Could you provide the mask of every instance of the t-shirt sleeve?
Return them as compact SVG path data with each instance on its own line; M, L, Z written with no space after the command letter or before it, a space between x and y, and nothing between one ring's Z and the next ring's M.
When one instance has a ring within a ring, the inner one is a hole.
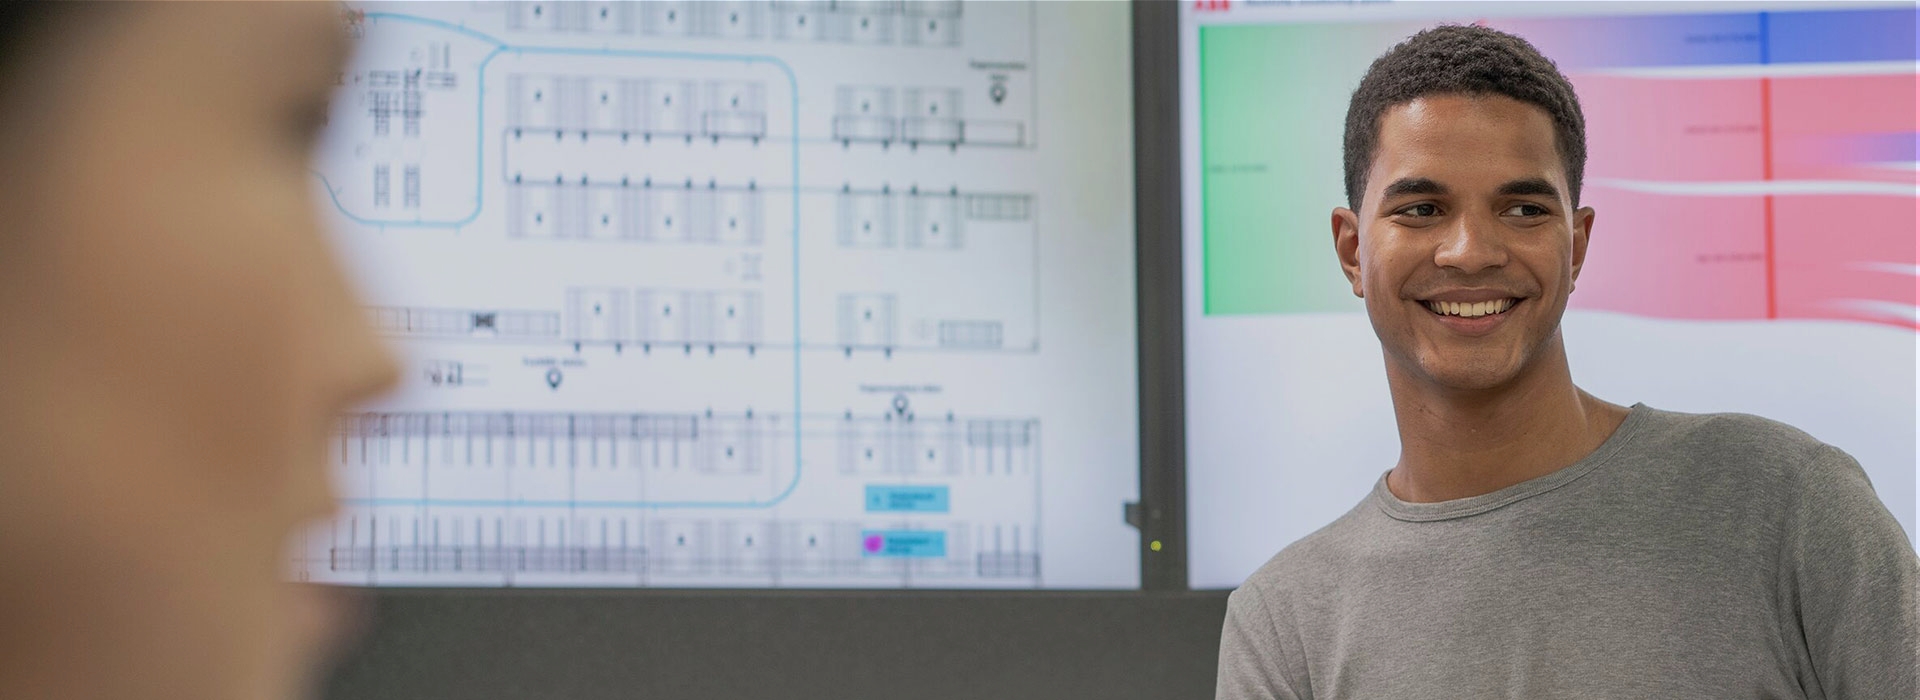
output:
M1265 596L1255 583L1250 581L1230 595L1222 636L1215 700L1311 700L1311 694L1298 692L1289 678L1304 678L1305 668L1287 660L1303 658L1301 649L1286 646L1298 638L1291 630L1283 634Z
M1793 603L1812 666L1812 677L1802 682L1819 690L1815 698L1917 698L1916 677L1920 670L1920 560L1899 524L1874 493L1866 475L1854 459L1836 448L1826 447L1805 471L1788 515L1786 585L1789 600Z

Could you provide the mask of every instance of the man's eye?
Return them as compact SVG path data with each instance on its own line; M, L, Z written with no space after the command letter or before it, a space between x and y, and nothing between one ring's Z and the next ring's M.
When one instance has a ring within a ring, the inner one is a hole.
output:
M1501 214L1504 216L1533 217L1546 215L1549 211L1541 206L1533 204L1518 204L1508 208Z
M1429 217L1436 216L1440 213L1437 205L1426 203L1414 205L1404 208L1398 212L1398 215L1416 217Z

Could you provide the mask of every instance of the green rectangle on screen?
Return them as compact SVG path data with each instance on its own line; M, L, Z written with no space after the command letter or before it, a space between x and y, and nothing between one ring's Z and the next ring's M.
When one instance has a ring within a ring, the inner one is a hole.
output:
M1363 310L1338 265L1332 245L1331 210L1345 204L1342 176L1342 136L1347 101L1372 57L1352 55L1356 46L1372 47L1399 28L1379 25L1282 24L1200 27L1199 54L1203 284L1205 316Z

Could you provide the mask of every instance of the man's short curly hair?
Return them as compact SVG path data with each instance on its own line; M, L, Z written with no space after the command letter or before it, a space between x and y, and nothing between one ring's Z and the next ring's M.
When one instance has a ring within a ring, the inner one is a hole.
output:
M1583 114L1572 86L1552 62L1521 37L1480 26L1440 25L1417 33L1374 60L1352 96L1346 118L1344 141L1345 185L1349 206L1357 211L1366 187L1368 170L1377 150L1381 118L1389 108L1426 96L1447 94L1500 95L1540 107L1552 118L1572 200L1577 206L1586 157Z

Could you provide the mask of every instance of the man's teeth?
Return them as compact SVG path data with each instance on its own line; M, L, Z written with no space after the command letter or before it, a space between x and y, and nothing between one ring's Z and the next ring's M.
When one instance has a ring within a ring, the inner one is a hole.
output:
M1516 300L1509 298L1493 301L1466 303L1438 301L1429 301L1423 302L1429 309L1439 314L1471 318L1504 312L1512 307Z

